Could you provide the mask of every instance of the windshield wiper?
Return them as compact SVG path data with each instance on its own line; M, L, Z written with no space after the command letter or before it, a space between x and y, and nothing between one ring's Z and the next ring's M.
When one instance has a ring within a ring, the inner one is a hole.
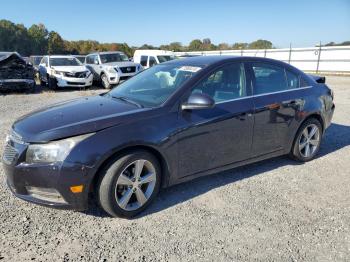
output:
M129 98L121 96L111 96L112 98L121 100L122 101L127 102L127 103L135 105L140 108L144 108L144 106L140 104L135 101L129 99Z

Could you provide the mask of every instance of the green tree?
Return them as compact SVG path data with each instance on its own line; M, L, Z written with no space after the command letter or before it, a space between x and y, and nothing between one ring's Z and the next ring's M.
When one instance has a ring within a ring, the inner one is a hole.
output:
M232 48L228 45L230 44L224 43L220 43L217 48L217 49L222 50L228 50Z
M259 39L259 40L253 42L249 44L249 48L252 49L272 49L273 47L272 43L270 41L266 40Z
M28 30L28 34L30 38L31 42L31 54L34 55L42 55L47 53L48 41L48 31L46 28L43 24L33 24Z
M193 40L192 40L189 45L188 48L189 51L198 51L202 50L202 46L203 44L201 40L197 39Z
M234 43L232 47L232 49L247 49L248 47L248 43L247 43L237 42L239 43Z
M169 50L176 52L178 52L183 51L183 47L181 43L179 42L173 42L169 44Z
M61 54L65 53L65 48L64 41L58 33L54 31L51 31L48 36L48 54Z

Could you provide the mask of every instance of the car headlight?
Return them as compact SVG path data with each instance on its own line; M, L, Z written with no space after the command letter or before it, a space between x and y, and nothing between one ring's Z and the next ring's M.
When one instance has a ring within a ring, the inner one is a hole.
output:
M117 71L117 69L112 67L109 67L108 70L109 73L116 73Z
M29 145L26 154L26 163L47 163L60 162L64 160L75 146L80 142L85 139L94 134L95 133L87 134L51 142L44 144L33 144Z
M52 74L61 75L63 75L63 72L54 70L52 70Z

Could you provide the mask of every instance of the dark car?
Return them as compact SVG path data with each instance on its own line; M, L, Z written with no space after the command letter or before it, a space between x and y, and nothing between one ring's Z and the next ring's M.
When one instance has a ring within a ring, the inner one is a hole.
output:
M68 209L83 210L87 208L88 193L93 192L102 208L112 216L132 217L144 209L155 197L161 187L166 187L195 178L265 159L287 154L299 161L308 161L314 158L319 149L323 134L330 124L334 109L333 93L326 85L323 78L313 78L285 63L269 59L242 57L209 56L170 61L153 67L140 73L109 92L96 96L78 99L54 105L23 117L15 122L7 139L3 157L4 166L9 187L17 197L42 205Z
M32 92L35 90L34 71L33 66L25 61L18 53L14 52L0 52L0 91L6 90L7 91L19 91L23 90Z

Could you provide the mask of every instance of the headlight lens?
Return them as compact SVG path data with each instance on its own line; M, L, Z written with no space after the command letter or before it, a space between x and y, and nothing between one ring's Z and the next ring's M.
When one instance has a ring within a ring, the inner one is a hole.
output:
M108 70L109 73L116 73L117 71L117 69L112 67L109 67Z
M52 74L61 75L63 75L63 72L54 70L52 70Z
M56 141L44 144L33 144L29 145L26 154L26 163L47 163L60 162L64 160L68 155L73 147L83 140L95 133L87 134Z

